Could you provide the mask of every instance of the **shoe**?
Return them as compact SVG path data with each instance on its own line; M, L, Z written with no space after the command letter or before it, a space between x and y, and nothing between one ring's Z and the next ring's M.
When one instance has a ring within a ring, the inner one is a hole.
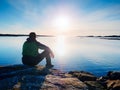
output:
M54 66L55 65L50 64L45 66L49 68L50 68Z

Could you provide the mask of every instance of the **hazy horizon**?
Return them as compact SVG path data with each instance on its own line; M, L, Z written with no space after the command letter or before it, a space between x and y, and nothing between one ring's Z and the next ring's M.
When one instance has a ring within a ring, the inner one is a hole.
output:
M9 35L13 36L11 35L18 35L19 36L20 35L29 36L29 34L23 33L24 34L18 33L13 34L15 33L0 33L0 35L4 35L2 36L6 35L5 36ZM120 34L112 34L114 35L110 34L112 35L76 35L75 37L79 36L83 37L81 36L120 36ZM51 37L64 36L65 38L65 35L56 35L44 34L37 34L37 36L45 36L49 37L50 36ZM73 37L75 36L70 35L72 36L66 36L67 37Z

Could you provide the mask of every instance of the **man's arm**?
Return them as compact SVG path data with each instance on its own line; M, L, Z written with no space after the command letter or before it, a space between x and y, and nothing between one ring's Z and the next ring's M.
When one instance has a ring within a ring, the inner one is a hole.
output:
M40 49L41 49L45 50L49 48L49 47L39 42L36 42Z
M51 49L47 46L39 42L37 42L38 45L40 49L47 50L50 54L51 57L54 58L54 55Z

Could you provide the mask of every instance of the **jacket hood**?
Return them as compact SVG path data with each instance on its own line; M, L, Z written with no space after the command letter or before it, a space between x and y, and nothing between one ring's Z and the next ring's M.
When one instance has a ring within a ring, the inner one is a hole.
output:
M29 42L33 42L37 40L32 38L31 38L27 38L26 41Z

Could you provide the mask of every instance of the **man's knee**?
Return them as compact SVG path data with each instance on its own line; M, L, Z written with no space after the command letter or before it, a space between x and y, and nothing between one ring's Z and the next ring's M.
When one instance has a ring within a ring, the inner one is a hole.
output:
M44 50L41 54L41 56L47 56L51 53L47 50Z

